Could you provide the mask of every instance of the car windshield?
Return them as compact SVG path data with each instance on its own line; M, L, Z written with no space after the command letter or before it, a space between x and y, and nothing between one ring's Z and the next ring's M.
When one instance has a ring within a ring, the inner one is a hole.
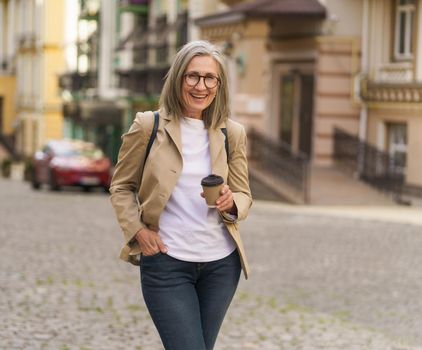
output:
M99 159L104 157L103 152L99 149L92 145L81 144L81 145L66 144L62 145L57 145L53 148L57 156L64 157L84 157L92 159Z

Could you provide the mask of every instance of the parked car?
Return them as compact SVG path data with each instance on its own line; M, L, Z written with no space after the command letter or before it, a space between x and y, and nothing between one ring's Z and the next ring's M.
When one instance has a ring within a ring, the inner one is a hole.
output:
M63 186L81 186L87 191L94 187L101 187L105 190L109 189L111 178L111 163L101 150L92 143L78 140L52 140L46 144L41 151L36 152L33 161L33 166L32 187L39 190L42 184L48 184L51 190L58 191Z

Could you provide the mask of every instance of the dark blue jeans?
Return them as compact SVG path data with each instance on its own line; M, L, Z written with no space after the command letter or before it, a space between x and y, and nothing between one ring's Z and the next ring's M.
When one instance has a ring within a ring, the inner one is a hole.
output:
M148 309L166 350L209 350L213 349L219 330L238 284L241 268L239 256L236 250L228 256L219 260L203 263L185 262L160 253L156 255L141 257L141 283L143 296Z

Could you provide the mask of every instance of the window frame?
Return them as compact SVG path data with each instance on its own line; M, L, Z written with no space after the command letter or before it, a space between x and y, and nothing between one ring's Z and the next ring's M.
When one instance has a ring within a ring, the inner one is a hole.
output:
M405 176L408 163L408 131L409 127L407 121L389 121L385 123L386 137L386 151L394 161L390 166L393 166L394 169L399 170L402 175ZM402 131L403 138L403 142L399 142L393 138L399 135ZM397 159L400 159L398 154L402 154L404 158L403 164L397 164Z
M412 61L414 57L415 47L415 27L417 20L417 0L409 0L414 2L410 4L403 4L399 3L403 0L395 0L394 15L395 19L394 36L394 60L403 62L404 61ZM400 38L403 38L404 42L404 46L403 51L405 52L400 52L400 47L402 43ZM402 20L402 15L404 15L404 27L402 27ZM404 33L402 33L402 28L403 28Z

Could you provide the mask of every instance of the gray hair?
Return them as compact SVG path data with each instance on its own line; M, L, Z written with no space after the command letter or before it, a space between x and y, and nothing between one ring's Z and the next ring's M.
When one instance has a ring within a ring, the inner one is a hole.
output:
M220 82L214 100L202 113L203 118L206 128L216 128L228 119L230 113L229 104L229 96L227 76L224 57L220 50L208 41L199 40L187 43L178 51L170 68L166 76L159 102L159 106L167 113L179 118L183 117L184 106L183 105L182 88L184 76L187 66L194 57L199 56L210 56L216 61L219 67L219 76Z

